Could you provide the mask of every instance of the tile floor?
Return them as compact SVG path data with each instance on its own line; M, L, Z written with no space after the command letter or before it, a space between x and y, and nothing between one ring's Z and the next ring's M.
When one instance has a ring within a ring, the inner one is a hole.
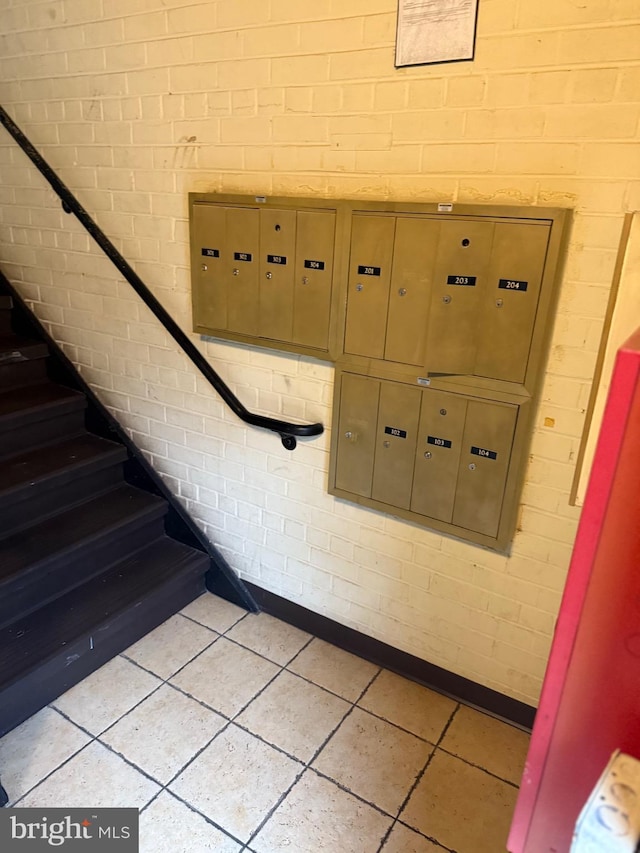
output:
M0 741L0 769L13 806L127 806L140 808L141 853L241 853L438 853L501 853L505 843L528 742L527 734L347 653L265 614L252 615L207 593Z

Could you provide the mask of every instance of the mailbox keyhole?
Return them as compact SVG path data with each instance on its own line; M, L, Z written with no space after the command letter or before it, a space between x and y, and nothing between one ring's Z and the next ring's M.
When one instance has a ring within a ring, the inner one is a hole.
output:
M461 242L461 245L466 248L467 247L470 245L470 241L468 238L464 238Z
M278 232L282 229L281 228L280 224L276 224L274 227L274 229L277 233Z

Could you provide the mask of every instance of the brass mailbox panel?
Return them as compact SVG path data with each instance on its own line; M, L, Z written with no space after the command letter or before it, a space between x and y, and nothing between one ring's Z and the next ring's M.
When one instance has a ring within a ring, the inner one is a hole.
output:
M325 358L335 349L337 296L334 286L338 248L337 210L335 203L312 199L276 199L192 193L190 202L192 291L194 329L200 333Z
M471 401L468 403L453 517L453 522L460 527L490 536L496 536L498 529L517 416L517 407L512 405L481 401Z
M376 441L376 429L380 390L380 382L374 379L349 374L345 374L342 385L338 431L336 482L337 488L356 495L370 497L371 493Z
M377 444L375 452L373 483L371 497L392 506L408 509L410 507L417 432L420 409L421 390L392 382L381 382L377 426Z
M473 372L477 375L520 383L524 382L546 259L550 228L549 224L496 223L494 241L484 302L478 325L479 334L476 360Z
M436 254L440 231L440 222L422 218L397 217L396 222L393 263L384 356L385 360L419 366L425 363L427 336L427 324L431 299L433 260Z
M317 211L297 211L297 233L293 307L293 342L327 350L329 337L336 222L335 212Z
M395 217L385 216L353 215L346 316L345 353L376 358L384 358L395 223Z
M335 410L338 427L333 436L329 492L338 496L489 547L503 549L512 534L517 515L517 498L526 459L526 443L531 409L527 401L517 402L421 386L380 376L362 375L344 368L339 368L335 399Z
M441 224L440 239L435 263L431 310L429 317L426 365L430 372L452 374L473 374L479 333L479 321L493 241L494 222L448 221Z
M261 209L259 213L260 219L260 277L259 336L276 340L291 341L293 330L294 281L296 238L296 210Z
M426 389L422 393L422 402L411 504L411 509L419 514L450 523L452 519L467 408L467 398L453 394Z
M567 210L509 205L463 205L438 203L252 197L192 193L190 207L194 327L200 333L336 361L337 372L330 465L330 491L338 496L488 547L505 548L514 529L533 409L540 390Z

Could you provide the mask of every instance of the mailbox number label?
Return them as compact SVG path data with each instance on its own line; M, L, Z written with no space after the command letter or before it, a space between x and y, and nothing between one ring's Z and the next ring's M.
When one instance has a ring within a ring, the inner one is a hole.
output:
M447 278L447 284L451 285L468 286L476 286L477 276L472 276L450 275Z
M220 257L220 253L218 249L208 248L202 248L201 251L202 256L209 257L218 258Z
M252 262L252 253L236 252L234 254L234 259L237 261Z
M494 451L480 447L472 446L471 449L471 453L478 456L489 459L496 460L498 454Z
M304 268L308 269L317 270L325 270L325 262L318 260L312 260L306 259L304 262Z
M283 265L287 265L287 256L273 255L267 254L267 262L272 264Z
M358 265L358 275L379 276L381 275L381 267L370 266Z
M528 281L514 280L503 279L499 279L499 283L498 285L499 289L504 289L518 291L527 291L528 285Z
M452 442L446 439L429 435L427 438L427 443L433 445L446 448L452 448Z
M384 432L386 434L401 438L406 439L407 435L406 431L401 429L388 426L385 426Z

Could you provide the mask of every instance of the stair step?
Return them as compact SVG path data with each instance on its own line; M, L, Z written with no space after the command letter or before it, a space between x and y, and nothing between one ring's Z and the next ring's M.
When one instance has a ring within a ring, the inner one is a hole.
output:
M49 354L47 345L43 342L8 333L0 335L0 365L5 365L18 363L31 360L46 358Z
M43 382L46 378L46 360L49 354L47 344L16 335L6 331L0 333L0 388L9 388L36 382Z
M209 566L208 556L163 536L145 548L113 566L110 570L37 611L0 631L0 737L174 614L205 590L204 575Z
M95 576L126 555L143 547L163 534L163 520L168 507L163 499L129 485L123 485L100 497L58 514L23 531L0 540L0 628L41 606Z
M109 488L123 478L121 464L127 457L126 449L122 446L87 433L52 445L48 445L4 460L0 466L0 536L23 529L74 504L79 503Z
M86 399L82 393L48 382L0 391L0 458L60 440L65 436L76 435L83 430Z

